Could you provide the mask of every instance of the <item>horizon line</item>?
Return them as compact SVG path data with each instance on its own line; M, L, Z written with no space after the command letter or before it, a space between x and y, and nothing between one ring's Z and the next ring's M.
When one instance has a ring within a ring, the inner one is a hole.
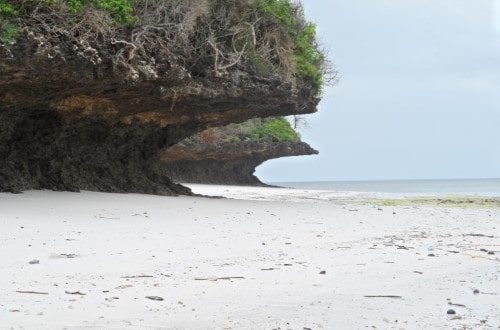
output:
M353 182L386 182L409 181L451 181L462 180L466 181L471 180L500 180L500 177L496 178L444 178L422 179L367 179L345 180L332 180L328 179L324 180L302 181L265 181L268 183L311 183L332 182L340 183Z

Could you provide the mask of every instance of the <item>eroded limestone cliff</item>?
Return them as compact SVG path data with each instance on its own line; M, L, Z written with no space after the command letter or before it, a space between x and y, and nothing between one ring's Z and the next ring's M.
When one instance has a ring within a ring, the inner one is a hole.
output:
M38 10L46 13L42 21L34 13L15 20L19 27L14 41L0 43L0 191L17 192L30 189L85 190L116 192L135 192L159 194L189 194L190 190L173 182L161 159L168 161L168 147L209 127L241 122L254 117L263 117L315 112L318 103L317 90L310 85L290 79L278 71L262 73L257 70L247 54L236 54L230 66L219 66L218 57L224 41L209 38L195 65L167 47L145 47L146 40L139 46L129 27L111 28L105 31L96 21L90 22L88 15L106 15L91 8L79 15L70 14L79 30L55 29L48 23L57 19L52 9L42 4ZM263 42L262 27L252 26L255 43ZM133 31L151 29L152 23L147 27L139 25ZM282 148L274 145L270 150Z
M225 127L208 130L182 141L166 150L162 156L165 174L176 182L189 183L242 185L264 185L254 174L257 167L268 160L285 157L311 155L317 154L319 152L301 141L297 135L290 137L283 135L283 140L271 135L258 136L254 134L263 126L261 120L252 120L239 125L229 125Z

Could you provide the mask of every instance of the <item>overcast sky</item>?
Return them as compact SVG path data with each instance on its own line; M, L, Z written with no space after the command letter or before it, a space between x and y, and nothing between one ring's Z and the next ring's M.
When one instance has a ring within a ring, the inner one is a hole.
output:
M303 0L307 17L317 24L321 42L329 51L329 56L336 64L342 76L338 85L327 89L317 114L308 116L309 128L301 131L304 140L320 151L320 156L298 157L270 161L259 167L256 174L266 182L289 181L416 179L455 178L485 178L500 177L500 0Z

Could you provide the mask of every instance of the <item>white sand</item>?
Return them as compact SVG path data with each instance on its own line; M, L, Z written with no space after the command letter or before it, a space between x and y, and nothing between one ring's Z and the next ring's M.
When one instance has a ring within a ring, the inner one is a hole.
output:
M361 329L375 327L381 329L498 329L500 325L500 215L497 209L476 209L413 207L377 207L366 205L350 205L348 194L294 192L261 188L194 186L196 192L252 199L248 200L215 199L88 193L29 192L21 195L0 194L0 329L305 329ZM365 295L397 295L403 298L366 298ZM163 301L148 300L145 296L161 296ZM451 308L456 311L455 319L445 313ZM122 277L146 275L153 277L127 279ZM39 295L15 291L34 291L48 293ZM479 249L498 251L490 256ZM64 292L78 291L86 295L71 295ZM66 258L60 254L76 254L76 258ZM469 234L482 234L493 237L466 236ZM222 277L244 277L240 279L214 279ZM461 304L467 307L452 306L448 303ZM39 264L28 264L33 260L39 260Z

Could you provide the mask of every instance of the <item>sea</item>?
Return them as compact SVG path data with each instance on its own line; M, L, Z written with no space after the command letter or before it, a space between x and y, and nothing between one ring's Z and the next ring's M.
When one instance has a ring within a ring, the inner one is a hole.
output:
M492 179L453 179L431 180L398 180L376 181L329 181L307 182L278 182L270 183L273 185L292 188L312 190L323 190L345 192L362 192L383 193L413 195L462 195L471 196L500 197L500 178L494 178Z

